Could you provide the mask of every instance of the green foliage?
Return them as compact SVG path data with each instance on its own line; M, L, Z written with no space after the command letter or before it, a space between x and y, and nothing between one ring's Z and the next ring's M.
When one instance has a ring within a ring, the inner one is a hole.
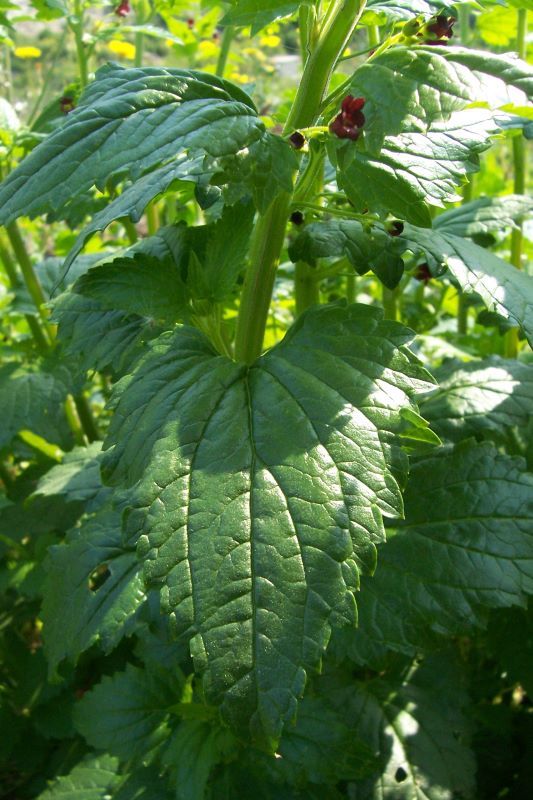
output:
M533 297L531 215L526 159L533 72L527 63L530 0L494 6L436 0L233 0L132 0L128 3L81 0L33 0L25 12L0 0L0 40L12 52L1 62L10 97L0 104L0 409L0 797L22 800L523 800L531 786L533 611ZM39 50L30 48L19 24L27 18L37 24ZM105 62L111 53L129 66ZM302 69L299 81L283 72Z

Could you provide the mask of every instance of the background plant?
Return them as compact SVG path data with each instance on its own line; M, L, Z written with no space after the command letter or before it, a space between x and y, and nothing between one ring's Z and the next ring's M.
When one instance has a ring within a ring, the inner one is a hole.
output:
M24 39L25 10L0 2L6 94L1 106L0 260L2 264L1 497L2 797L17 798L373 798L524 797L529 784L531 727L532 455L532 307L526 150L531 131L531 71L526 62L529 4L402 2L170 2L93 3L34 0L26 11L45 25L36 41ZM301 56L301 79L287 81L269 65L268 53ZM30 61L43 64L42 80L21 103ZM122 63L103 65L110 49Z

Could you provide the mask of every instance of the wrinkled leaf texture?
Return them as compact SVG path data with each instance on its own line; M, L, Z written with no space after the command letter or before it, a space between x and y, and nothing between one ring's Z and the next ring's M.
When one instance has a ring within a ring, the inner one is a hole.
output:
M249 368L216 355L199 331L185 327L160 337L136 368L117 385L114 413L103 462L104 477L114 484L134 484L126 534L138 542L147 581L162 584L162 602L180 634L188 637L196 667L203 675L207 700L221 705L222 714L234 728L273 748L285 720L292 718L304 687L306 670L318 667L332 624L355 622L354 591L358 588L360 571L373 571L376 543L384 539L382 516L402 516L402 499L398 483L404 481L407 464L396 435L402 427L401 411L411 407L411 396L427 387L429 377L405 348L412 334L397 323L383 321L380 310L358 305L313 308L296 323L284 340Z

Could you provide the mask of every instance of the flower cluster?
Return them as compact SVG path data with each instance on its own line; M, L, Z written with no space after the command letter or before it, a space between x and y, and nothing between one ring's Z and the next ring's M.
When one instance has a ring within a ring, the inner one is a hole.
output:
M347 95L342 102L341 107L341 111L329 126L330 132L342 139L350 139L354 141L358 139L365 122L365 117L362 110L365 104L365 98L356 98L351 95Z
M130 4L128 0L122 0L116 8L115 7L114 13L119 17L125 18L131 11Z

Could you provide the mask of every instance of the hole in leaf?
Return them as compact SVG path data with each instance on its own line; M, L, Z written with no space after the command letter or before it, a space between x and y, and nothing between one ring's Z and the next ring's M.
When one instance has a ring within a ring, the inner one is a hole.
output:
M94 592L98 591L110 576L110 572L108 568L107 564L101 564L89 575L88 582L88 586L91 591Z
M400 767L396 770L395 774L395 778L396 782L400 783L404 781L407 777L407 772L401 767Z

